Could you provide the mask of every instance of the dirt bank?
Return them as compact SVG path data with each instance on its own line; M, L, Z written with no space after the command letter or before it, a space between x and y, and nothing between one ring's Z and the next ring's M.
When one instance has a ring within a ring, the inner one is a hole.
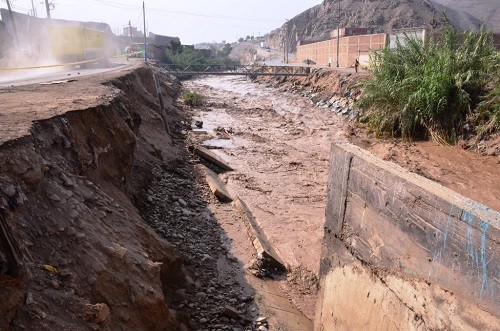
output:
M67 329L84 330L98 327L172 329L179 327L179 321L166 304L173 284L185 283L185 273L182 268L181 257L172 246L160 238L144 224L140 214L131 201L142 193L135 189L143 184L133 175L137 165L144 162L145 154L161 144L148 139L142 126L157 122L157 128L162 121L154 111L151 93L146 93L138 100L131 99L114 84L96 80L84 80L59 85L55 88L50 86L28 86L1 91L2 105L8 105L9 112L3 112L8 127L3 126L1 153L2 253L4 268L0 276L1 293L0 304L1 315L0 329ZM115 83L122 82L142 91L154 91L148 69L138 69L130 72L121 72ZM169 91L174 92L179 86L170 81ZM168 147L160 150L168 156Z
M166 117L161 114L151 69L137 67L48 85L28 85L0 90L2 113L0 160L1 217L0 266L0 330L35 329L121 329L130 330L245 329L259 316L259 309L254 303L254 292L239 275L243 265L228 253L231 243L208 207L210 199L207 188L199 183L184 142L183 130L189 128L175 101L180 86L177 80L157 72L164 94Z

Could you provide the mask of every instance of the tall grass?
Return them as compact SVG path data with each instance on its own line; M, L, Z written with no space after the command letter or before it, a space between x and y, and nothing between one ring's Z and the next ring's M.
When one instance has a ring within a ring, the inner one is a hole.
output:
M491 79L489 84L490 88L487 93L482 99L476 110L472 116L472 120L477 124L477 140L483 139L485 136L494 132L500 132L500 52L498 51L493 56L493 65L491 69Z
M458 133L466 120L474 117L476 111L481 111L485 117L491 117L491 105L488 100L495 96L486 97L495 89L491 84L493 77L500 75L498 55L492 45L490 34L485 30L461 32L448 27L443 32L439 38L431 38L425 44L420 40L410 37L402 42L398 41L395 49L384 49L372 56L371 78L361 82L364 90L357 104L365 112L362 118L377 135L385 135L402 136L406 138L419 138L430 137L441 143L456 143ZM485 108L481 110L476 106L482 101Z

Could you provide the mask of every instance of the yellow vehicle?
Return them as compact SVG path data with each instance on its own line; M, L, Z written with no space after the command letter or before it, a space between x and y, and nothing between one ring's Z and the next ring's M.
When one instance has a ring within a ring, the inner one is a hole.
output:
M50 48L54 58L63 63L72 63L87 62L81 64L82 68L86 64L90 64L94 62L104 63L107 59L105 44L105 36L104 31L96 30L85 27L81 24L75 25L57 25L51 24L48 29L50 40Z

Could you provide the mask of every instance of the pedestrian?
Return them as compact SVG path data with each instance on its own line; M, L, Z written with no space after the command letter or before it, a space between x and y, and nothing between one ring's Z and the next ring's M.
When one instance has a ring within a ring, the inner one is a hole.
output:
M355 61L354 68L355 66L355 72L357 73L358 72L359 62L357 58Z

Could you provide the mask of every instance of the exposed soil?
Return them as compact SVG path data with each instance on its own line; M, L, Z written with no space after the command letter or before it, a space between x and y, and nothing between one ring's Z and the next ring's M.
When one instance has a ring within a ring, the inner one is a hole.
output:
M144 195L133 172L137 165L147 161L136 149L146 142L145 135L140 134L140 118L145 124L153 122L161 123L159 115L143 104L152 98L150 93L142 93L140 103L128 98L109 81L119 78L124 82L144 92L152 88L150 73L144 69L129 70L111 73L103 77L46 86L34 85L2 90L0 95L2 107L1 185L2 259L0 311L0 329L71 329L78 330L120 328L176 329L181 323L164 298L172 298L172 287L182 286L186 281L187 274L181 263L181 257L174 247L156 235L142 220L140 213L131 201ZM177 88L171 81L165 88L172 93ZM169 151L167 146L161 152ZM150 147L142 150L147 153Z
M144 68L129 68L52 85L31 85L0 89L1 118L0 139L1 240L0 245L0 329L69 329L184 330L188 329L233 330L271 329L276 330L311 330L318 287L318 274L326 197L326 182L331 142L351 140L386 158L440 182L495 209L499 209L499 156L484 156L455 147L439 147L432 143L403 143L395 141L376 141L345 122L354 115L351 105L359 92L351 87L356 79L351 75L320 72L307 78L268 80L259 85L242 78L204 78L184 82L184 89L198 91L206 97L205 107L190 109L175 100L181 87L178 81L158 73L164 93L166 113L161 112L151 71ZM289 268L287 275L261 275L255 272L256 255L241 219L233 206L218 202L208 189L199 166L203 162L188 152L188 145L204 143L212 147L236 170L221 174L232 194L242 197ZM203 120L203 129L196 130L194 120Z

